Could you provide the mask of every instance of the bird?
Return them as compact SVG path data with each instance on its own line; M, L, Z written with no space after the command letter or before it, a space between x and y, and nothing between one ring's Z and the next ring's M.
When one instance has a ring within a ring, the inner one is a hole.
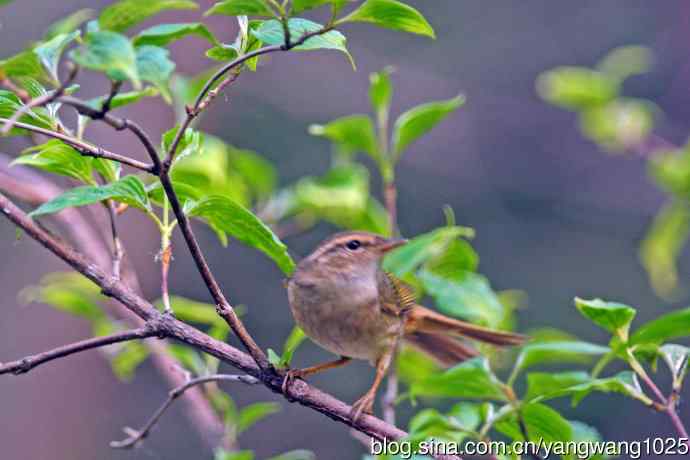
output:
M399 238L387 238L370 232L350 231L338 233L325 240L309 255L300 261L292 274L286 281L289 304L296 323L313 342L340 357L335 360L302 369L288 369L283 380L283 392L287 395L292 379L305 377L350 363L354 359L368 360L376 369L375 378L370 388L352 406L350 417L355 424L362 413L372 414L377 390L390 367L399 344L403 341L428 354L444 367L449 367L462 361L478 356L478 352L462 340L470 339L499 346L521 345L527 339L523 335L486 328L446 316L416 303L414 289L383 269L380 263L387 252L406 244L407 240Z

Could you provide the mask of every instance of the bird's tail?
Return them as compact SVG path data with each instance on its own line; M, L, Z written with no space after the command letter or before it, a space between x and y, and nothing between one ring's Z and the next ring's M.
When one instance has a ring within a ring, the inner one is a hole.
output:
M494 330L451 318L416 304L407 314L405 326L405 339L413 345L431 355L444 365L451 365L478 355L477 351L452 337L465 338L500 346L509 346L520 345L526 341L528 337L518 334Z

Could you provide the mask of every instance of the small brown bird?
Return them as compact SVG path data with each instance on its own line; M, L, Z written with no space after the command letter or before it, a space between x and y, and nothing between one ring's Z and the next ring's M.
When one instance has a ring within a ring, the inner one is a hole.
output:
M354 358L367 360L376 367L376 376L371 387L352 407L351 417L355 422L362 412L371 414L376 392L390 365L400 338L428 354L442 365L449 366L478 355L477 351L457 339L467 338L501 346L521 344L526 339L522 335L492 330L444 316L415 303L414 294L411 288L390 274L383 271L380 265L382 257L389 251L406 243L404 239L388 239L374 234L362 232L343 232L335 235L321 243L314 252L300 262L287 284L289 302L296 322L312 340L322 347L342 357L334 361L288 372L283 385L284 391L292 378L303 377L348 363Z

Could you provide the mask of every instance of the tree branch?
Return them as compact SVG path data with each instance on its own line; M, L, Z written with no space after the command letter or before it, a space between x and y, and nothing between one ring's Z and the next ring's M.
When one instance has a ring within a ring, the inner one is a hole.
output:
M190 380L184 384L169 391L168 396L164 403L159 407L141 429L137 430L127 428L123 429L128 436L125 440L111 442L110 446L114 448L129 448L133 447L148 436L150 432L174 401L192 387L210 382L227 381L240 382L251 385L261 383L258 379L248 375L215 374L196 378Z
M0 375L10 373L17 375L28 372L35 367L47 362L84 351L126 341L141 339L151 337L158 333L155 327L147 325L141 328L125 331L106 336L93 338L66 345L34 355L23 358L19 360L6 363L0 363Z
M273 392L282 394L283 376L270 369L260 369L252 357L229 345L213 338L195 328L173 318L160 313L148 302L135 293L120 281L114 279L78 252L53 236L40 227L20 209L0 193L0 212L22 229L30 236L79 272L101 287L103 293L118 300L137 316L150 323L160 336L173 338L211 355L258 379ZM378 440L389 439L397 440L405 437L407 433L373 416L362 415L354 425L349 415L352 408L345 403L301 380L296 380L290 387L290 400L311 408L337 421L353 427L362 432ZM439 459L458 459L454 456L438 456Z
M20 122L14 122L14 126L60 140L73 147L83 155L89 157L102 158L118 162L146 172L154 172L154 166L139 161L125 156L114 153L97 146L92 145L86 142L62 133L38 127L33 125ZM0 117L0 123L9 123L9 119Z

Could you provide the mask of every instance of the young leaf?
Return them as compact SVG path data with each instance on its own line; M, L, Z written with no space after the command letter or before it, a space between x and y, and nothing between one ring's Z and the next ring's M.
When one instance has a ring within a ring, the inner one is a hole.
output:
M631 322L635 316L636 312L633 308L626 305L614 302L607 302L600 299L584 300L586 299L575 298L575 304L578 310L587 318L599 326L616 335L624 341L627 341L629 328Z
M49 115L45 109L40 108L36 108L28 111L19 118L20 122L44 128L51 129L55 129L55 121ZM0 118L9 119L19 110L24 106L23 102L12 92L5 90L0 90ZM9 135L22 135L26 133L26 130L14 127L10 130ZM0 123L1 128L5 123Z
M167 103L172 103L172 96L170 92L169 84L170 78L175 68L175 63L169 59L169 50L156 46L145 45L136 48L136 66L138 74L141 80L153 83L160 92Z
M122 350L115 355L111 360L111 366L114 373L120 380L129 381L133 378L136 368L149 356L149 350L142 343L136 342L128 342L123 346Z
M501 383L492 372L486 358L473 358L447 370L440 374L434 374L423 380L412 383L409 391L416 396L432 396L496 400L501 401L507 400Z
M42 63L51 76L55 81L59 81L58 70L59 61L63 51L71 42L80 36L80 32L79 30L58 35L45 42L40 44L34 48L34 52L38 55Z
M393 0L367 0L355 10L343 18L337 21L337 23L354 22L369 22L381 27L408 32L435 38L434 30L421 13L412 7L403 3Z
M392 68L386 68L381 71L372 73L369 76L370 83L369 92L369 97L372 107L377 114L387 114L392 96L393 89L390 79L390 75L392 72Z
M650 343L659 344L665 341L687 336L690 335L690 307L685 309L677 310L663 315L643 325L635 331L630 339L630 344L637 344Z
M580 341L556 341L552 342L532 343L524 346L521 350L515 363L513 373L517 375L518 372L537 364L556 363L576 363L585 364L591 361L593 357L603 355L611 351L608 347Z
M405 112L398 117L393 128L393 148L394 154L397 158L410 144L429 131L451 113L464 104L465 101L464 96L460 95L456 97L448 100L428 103L417 106Z
M159 94L158 90L153 87L149 86L141 90L119 93L112 98L110 104L110 110L115 109L127 105L135 103L145 97L154 97ZM87 102L92 108L100 110L108 97L104 95L88 100Z
M116 182L102 186L84 186L71 189L67 191L55 198L43 204L29 214L33 217L57 212L70 207L84 206L105 200L112 199L126 203L134 207L146 210L150 210L150 204L143 184L139 178L135 176L127 176Z
M573 435L572 428L569 422L564 418L555 410L545 405L537 403L532 403L522 406L519 410L529 438L528 440L536 443L567 442L571 440ZM494 426L496 430L508 436L514 440L525 440L518 421L518 415L514 414L497 422Z
M225 321L217 314L215 305L197 301L180 296L171 296L170 300L171 306L174 311L177 318L186 322L191 322L209 325L226 325ZM155 304L159 308L163 305L162 300L158 300ZM242 308L235 312L240 315L244 313Z
M338 31L332 30L322 34L311 37L302 44L293 49L300 50L331 49L345 53L354 69L355 67L354 62L346 47L346 37ZM252 34L262 42L269 45L280 45L285 43L285 39L283 26L279 20L271 20L265 21L255 30L251 30ZM291 41L294 42L298 40L306 34L316 32L322 30L324 26L309 20L301 18L291 18L288 22Z
M254 460L254 453L248 450L236 451L227 451L222 448L217 448L214 453L214 460Z
M136 46L150 45L155 46L164 47L173 42L190 35L195 35L200 37L215 45L219 44L219 42L206 26L201 23L196 22L192 23L182 23L160 24L146 29L140 32L133 40L133 44Z
M98 21L99 25L103 29L121 32L162 11L169 10L182 10L197 9L198 5L194 1L186 0L148 0L144 2L137 0L120 0L104 9L100 15Z
M667 344L659 348L660 354L671 372L673 380L673 387L676 391L680 390L688 368L688 359L690 356L690 348L681 345L673 344Z
M190 155L198 153L202 147L204 138L199 132L191 128L187 128L183 134L177 147L176 154L176 162ZM162 137L162 148L164 152L168 152L170 149L179 129L179 125L176 126L165 132Z
M130 79L137 90L140 86L140 79L137 69L135 50L127 37L118 33L107 31L94 31L86 34L83 47L73 50L70 54L75 61L82 66L93 70L105 72L110 79L121 81Z
M295 264L287 252L287 248L271 230L261 220L248 210L233 201L221 196L210 196L195 202L188 202L185 208L185 213L191 216L205 219L213 228L227 233L247 245L258 249L274 260L281 270L288 275L293 271Z
M619 81L603 73L580 67L559 67L541 74L538 78L536 85L538 94L546 101L558 106L573 110L580 110L604 104L612 100L617 96L619 89Z
M92 175L92 159L84 157L72 147L56 139L51 139L45 143L25 149L20 156L13 161L12 165L16 164L30 166L40 169L44 171L69 177L88 184L93 184L94 182Z
M241 433L245 431L260 420L270 415L280 411L280 404L273 402L257 402L244 407L240 412L237 427L238 432Z
M219 61L230 61L238 57L238 53L236 49L233 45L220 44L206 50L205 54L208 58Z
M606 104L588 108L580 113L580 127L584 135L598 144L607 151L618 152L636 147L648 137L654 126L654 118L656 107L648 101L628 98L618 98Z
M652 63L652 54L649 48L641 46L623 46L614 49L607 54L596 66L598 70L622 81L628 77L645 73L650 70Z
M341 152L348 155L359 152L367 153L378 162L382 155L378 150L373 124L370 117L365 115L350 115L332 121L325 125L314 124L309 127L309 133L316 136L322 136L328 138L336 144Z
M292 330L285 342L282 355L280 359L279 367L284 368L289 367L293 357L294 353L299 346L306 338L306 336L302 329L295 325Z
M293 0L292 5L292 13L295 14L308 10L316 8L326 4L330 4L336 14L345 4L347 4L348 0Z
M562 390L591 380L590 376L587 372L581 371L573 371L569 372L552 373L542 372L532 372L527 375L527 392L525 398L527 400L533 400L536 398L548 398L550 395L555 394Z
M254 16L273 17L274 14L264 0L226 0L215 3L204 15L206 16L213 15L220 15L237 16L241 15Z
M15 55L0 61L0 78L11 77L9 78L30 77L43 82L55 83L51 76L47 73L38 56L33 50L25 50Z
M647 406L651 406L653 402L650 398L645 395L635 374L629 371L624 371L612 377L597 379L593 379L588 382L577 385L561 390L557 395L573 395L573 404L577 404L588 395L594 391L607 393L612 392L619 393L631 397L640 401Z

